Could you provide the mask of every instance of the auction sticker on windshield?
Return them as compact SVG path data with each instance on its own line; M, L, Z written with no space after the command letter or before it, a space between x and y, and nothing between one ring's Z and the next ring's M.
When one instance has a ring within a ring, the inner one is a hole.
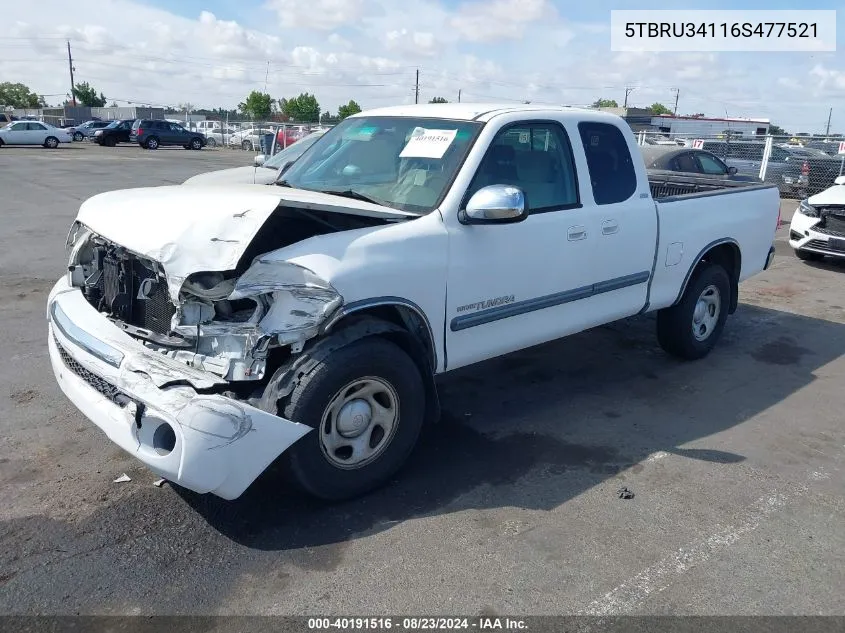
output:
M457 129L447 130L416 128L400 154L400 158L424 158L441 159L456 137Z

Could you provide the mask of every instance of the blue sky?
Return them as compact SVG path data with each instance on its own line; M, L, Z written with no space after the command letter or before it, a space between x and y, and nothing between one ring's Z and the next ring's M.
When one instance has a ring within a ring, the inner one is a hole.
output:
M420 69L422 99L441 96L454 100L460 90L464 101L529 101L583 105L602 97L623 101L626 86L634 87L629 103L640 106L674 101L673 87L680 90L679 113L765 117L794 131L822 131L831 106L835 131L845 131L845 54L829 53L617 53L610 50L609 26L611 9L632 8L631 2L563 2L559 0L232 0L74 0L39 0L39 13L52 16L47 30L21 2L4 7L4 24L11 25L0 37L0 56L15 63L4 64L4 78L23 81L42 95L66 93L64 37L72 39L78 79L88 81L111 98L165 104L190 103L203 106L236 105L250 90L265 88L276 98L308 91L315 94L327 111L353 98L367 108L412 101L415 70ZM706 3L680 2L637 2L637 9L794 9L796 4L784 0L744 1L711 0ZM845 9L844 2L811 2L812 9ZM841 43L845 26L840 18L837 28Z

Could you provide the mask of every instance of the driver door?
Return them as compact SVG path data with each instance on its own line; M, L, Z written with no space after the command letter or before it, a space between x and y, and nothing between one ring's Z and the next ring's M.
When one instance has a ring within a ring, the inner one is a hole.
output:
M460 223L457 213L447 212L444 218L449 236L449 260L446 315L447 368L452 369L550 340L580 329L588 314L576 304L580 299L590 300L585 290L598 281L593 265L601 229L602 216L596 214L592 204L583 205L578 191L590 186L586 166L582 163L585 179L580 183L570 138L578 139L578 129L569 130L564 123L553 121L516 122L502 128L491 141L464 197L462 208L475 191L490 185L511 185L523 190L529 214L522 222L484 225Z

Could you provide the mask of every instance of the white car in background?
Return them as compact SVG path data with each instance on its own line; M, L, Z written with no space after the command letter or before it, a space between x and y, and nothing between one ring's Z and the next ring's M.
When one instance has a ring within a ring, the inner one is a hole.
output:
M255 157L255 165L214 171L196 175L186 180L183 184L188 185L257 184L265 185L273 184L278 178L282 169L290 165L296 160L318 139L325 133L326 129L313 132L287 148L282 150L266 160L263 154Z
M817 261L826 256L845 258L845 176L840 176L835 179L833 186L802 201L792 217L789 233L789 244L799 259L807 261Z
M214 147L227 144L232 135L238 131L232 128L222 128L218 127L213 129L199 129L195 130L204 134L207 140L207 147Z
M37 121L16 121L0 130L0 145L41 145L47 148L54 149L58 147L60 143L71 143L73 130L58 128L46 123Z
M252 151L256 148L260 147L260 136L266 134L275 134L274 130L270 128L246 128L235 133L229 136L227 143L230 147L241 147L241 149L248 151Z

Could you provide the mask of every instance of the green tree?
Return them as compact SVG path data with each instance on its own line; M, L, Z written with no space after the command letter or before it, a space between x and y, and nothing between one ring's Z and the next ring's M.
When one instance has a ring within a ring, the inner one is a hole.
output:
M279 101L280 109L283 114L293 120L299 122L317 122L320 117L320 106L315 96L308 93L303 93L298 96L290 99L283 98Z
M615 108L619 107L617 101L610 99L598 98L592 105L596 108Z
M650 113L655 115L668 114L672 114L672 110L660 103L655 102L649 108Z
M31 91L24 83L1 82L0 85L0 106L10 106L14 108L37 108L44 105L44 100L36 94Z
M429 103L433 104L440 103L448 103L448 100L442 97L438 96L436 96L429 101Z
M341 105L338 110L338 119L342 120L354 114L356 114L362 111L361 107L354 100L350 100L347 105Z
M102 92L98 95L96 90L86 82L85 82L75 84L75 85L72 91L75 98L80 105L90 107L104 107L106 103L106 98Z
M784 129L779 126L774 124L769 124L768 134L775 136L786 136L789 134Z
M269 118L272 112L275 101L269 94L254 90L247 96L244 102L238 104L238 109L244 114L255 120L260 120Z

